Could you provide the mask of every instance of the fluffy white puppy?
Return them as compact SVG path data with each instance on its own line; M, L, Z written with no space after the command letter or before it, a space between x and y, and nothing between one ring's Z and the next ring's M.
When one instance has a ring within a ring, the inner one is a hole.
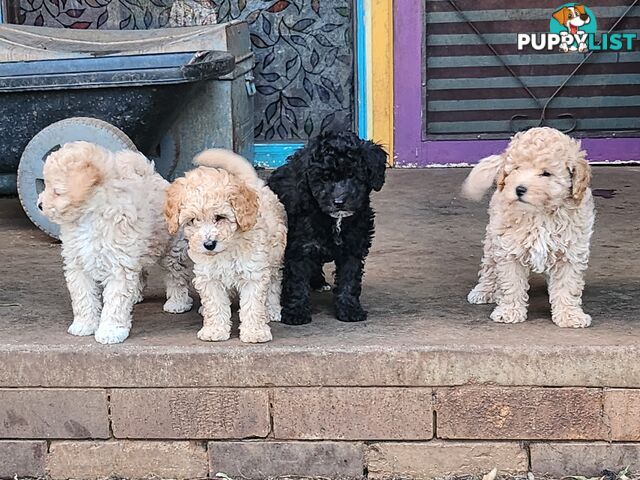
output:
M464 183L463 195L479 201L496 178L497 188L491 200L489 210L490 219L486 231L483 256L478 285L468 294L468 302L476 304L496 302L497 306L490 316L495 322L516 323L526 321L530 271L546 274L554 324L563 327L588 327L592 318L582 310L583 276L588 264L595 215L594 204L590 188L591 170L579 143L556 129L537 128L515 135L505 152L482 160L472 171Z
M238 293L240 305L240 339L244 342L266 342L272 339L269 321L280 321L280 299L283 261L287 234L285 210L275 194L258 177L251 164L240 156L226 150L214 149L203 152L193 162L200 166L173 182L167 193L165 214L170 233L176 234L182 227L189 245L188 253L194 263L194 286L200 295L202 304L203 326L197 338L207 341L222 341L230 338L231 320L231 295Z
M47 157L44 167L45 190L38 197L38 206L49 219L60 225L65 276L71 297L74 319L67 332L74 335L95 335L96 341L106 344L122 342L128 337L132 320L133 305L142 300L146 268L160 260L166 270L167 299L163 310L173 313L182 313L191 309L192 303L188 290L188 271L186 265L186 242L178 237L172 237L167 231L163 216L164 196L169 183L154 171L153 165L142 154L131 151L111 152L97 145L86 142L71 142Z

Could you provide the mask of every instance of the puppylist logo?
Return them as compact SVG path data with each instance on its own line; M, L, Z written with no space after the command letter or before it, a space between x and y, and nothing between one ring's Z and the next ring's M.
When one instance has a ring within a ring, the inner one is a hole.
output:
M587 53L593 51L632 51L639 36L635 33L609 33L597 34L597 19L592 10L584 4L576 3L566 3L552 13L550 23L550 33L529 34L523 33L518 33L518 50L522 51L528 48L537 51L554 51Z

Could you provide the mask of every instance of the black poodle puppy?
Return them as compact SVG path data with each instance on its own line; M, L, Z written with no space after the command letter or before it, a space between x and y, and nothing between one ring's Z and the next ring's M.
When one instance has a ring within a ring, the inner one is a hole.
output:
M364 262L370 248L374 231L374 212L370 205L371 190L379 191L384 184L387 154L380 146L370 141L361 140L354 132L326 132L308 142L307 146L290 157L287 164L277 169L269 178L268 185L278 196L286 209L288 218L288 241L286 249L282 295L282 322L293 326L311 322L310 289L328 289L322 270L324 264L335 260L336 272L334 295L335 312L338 320L348 322L364 321L368 313L361 307L360 299Z

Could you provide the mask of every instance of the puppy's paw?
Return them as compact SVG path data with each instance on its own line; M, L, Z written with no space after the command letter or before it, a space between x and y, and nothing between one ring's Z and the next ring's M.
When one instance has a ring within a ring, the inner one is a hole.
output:
M97 321L90 321L75 319L72 324L68 328L68 333L75 336L88 336L94 334L98 328L99 322Z
M193 301L191 297L187 296L185 297L178 296L167 299L163 306L163 310L168 313L177 314L184 313L190 311L193 305Z
M302 325L307 324L311 322L311 316L310 312L291 309L284 309L284 307L281 311L281 323L289 325Z
M267 308L268 321L271 322L281 322L281 308L279 307L270 307L272 308Z
M495 322L502 323L507 323L511 324L524 322L527 318L527 313L526 308L512 305L500 305L495 308L491 314L490 318Z
M479 284L468 294L467 299L470 304L481 304L494 303L494 295L492 291L487 291L486 287Z
M552 319L557 326L565 328L585 328L590 326L592 321L591 316L585 313L579 308L565 308L561 310L553 310Z
M359 322L367 320L367 313L362 307L357 300L353 300L346 302L336 302L336 317L339 321L346 322Z
M261 325L253 325L250 327L240 326L240 341L247 343L262 343L267 342L272 340L272 335L270 327L266 324Z
M230 328L221 327L215 326L211 326L207 327L202 327L197 334L198 339L204 341L208 341L212 342L229 340L230 336Z
M111 324L104 324L104 323L100 325L95 333L95 339L98 343L105 344L113 344L122 343L129 336L130 328Z

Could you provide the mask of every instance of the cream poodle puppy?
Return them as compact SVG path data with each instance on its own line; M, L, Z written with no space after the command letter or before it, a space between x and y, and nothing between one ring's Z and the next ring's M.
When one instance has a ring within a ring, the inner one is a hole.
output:
M497 188L491 200L489 210L490 219L487 227L478 285L468 294L468 301L474 304L497 303L490 317L496 322L509 323L525 322L527 316L529 277L530 271L546 274L553 322L560 327L589 327L592 318L582 310L583 275L588 265L591 238L594 226L595 210L590 188L591 170L579 142L554 129L545 127L532 129L514 136L504 153L483 159L470 173L463 186L463 195L478 202L496 179Z
M191 309L192 303L188 290L189 278L186 262L186 241L178 236L171 236L167 231L163 216L165 192L169 185L154 169L153 164L140 153L129 151L114 153L89 142L71 142L49 155L44 166L45 189L38 197L38 206L50 220L60 225L65 276L72 303L74 319L68 331L72 335L85 336L94 334L97 341L104 344L120 343L128 337L132 320L132 311L134 304L141 301L147 267L159 261L165 267L167 299L163 310L172 313L182 313Z
M274 193L258 177L249 161L232 152L213 148L202 153L193 160L199 166L174 182L168 190L165 211L169 231L174 234L183 228L188 244L188 253L194 263L194 285L201 297L203 325L197 336L203 341L222 341L230 338L231 320L231 294L238 293L240 306L240 339L244 342L258 343L272 340L272 334L268 322L280 321L280 299L283 261L287 231L285 210Z

